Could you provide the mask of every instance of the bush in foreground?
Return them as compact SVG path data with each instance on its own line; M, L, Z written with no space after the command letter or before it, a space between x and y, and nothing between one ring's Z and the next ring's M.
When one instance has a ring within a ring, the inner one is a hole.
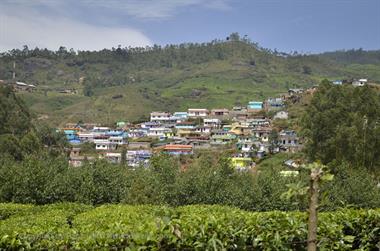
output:
M11 204L0 204L0 249L131 249L146 249L153 250L164 249L187 250L191 249L206 250L302 250L306 249L307 231L307 213L295 212L248 212L230 207L194 205L174 208L159 206L104 205L99 207L69 203L38 206ZM333 212L325 212L320 214L320 223L318 231L318 245L321 250L376 250L380 244L380 210L351 210L347 209Z

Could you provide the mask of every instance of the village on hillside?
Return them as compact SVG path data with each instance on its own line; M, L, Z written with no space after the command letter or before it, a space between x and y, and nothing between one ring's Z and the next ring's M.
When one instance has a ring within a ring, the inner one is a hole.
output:
M92 161L98 158L105 159L112 163L119 163L123 161L131 167L147 166L152 155L158 153L163 153L171 155L190 155L197 151L206 150L231 150L231 165L238 170L250 170L255 167L255 161L263 158L269 154L275 154L281 152L298 152L302 147L302 141L295 130L274 130L272 120L287 120L289 116L285 106L289 102L296 102L304 92L311 94L315 92L316 86L306 90L300 89L290 89L287 94L280 97L270 98L264 102L258 101L250 101L246 107L234 107L230 109L216 109L190 108L186 111L173 113L156 111L151 112L150 121L134 124L123 122L116 122L114 128L93 124L66 124L66 128L60 128L73 148L70 153L70 166L81 166L84 161ZM295 167L297 163L287 162L290 167ZM80 149L83 144L87 145L86 150ZM264 115L269 113L273 114L272 118ZM91 154L88 154L88 145L91 149Z
M72 146L69 158L70 166L79 167L86 161L92 162L96 159L104 159L112 163L125 163L133 169L140 166L147 167L153 154L163 153L176 156L185 155L191 155L198 151L207 150L219 150L229 152L231 164L236 170L243 171L253 170L257 162L269 155L284 152L297 153L303 148L303 140L297 131L286 128L278 128L273 125L273 121L286 121L290 118L286 106L299 102L302 96L314 94L319 86L314 86L307 89L297 88L289 89L287 93L279 97L269 98L264 101L251 101L245 106L236 106L231 109L223 108L218 109L190 108L186 111L171 112L154 111L150 112L150 120L134 124L121 121L116 122L114 127L103 126L99 124L89 123L76 124L68 123L65 127L58 130L64 133L68 141ZM290 171L283 171L284 175L298 174L295 170L299 165L295 160L290 159L284 162L285 166L289 167ZM349 83L355 86L363 86L367 84L367 79L360 79ZM348 84L337 80L330 83L335 85ZM81 149L84 144L86 149Z
M91 123L69 123L64 127L57 130L64 133L68 141L72 146L69 158L69 164L76 167L81 166L84 162L99 159L104 159L112 163L119 163L124 162L131 167L148 166L150 158L155 154L162 153L173 155L190 155L202 150L217 150L229 152L232 166L238 170L251 170L256 166L256 162L270 155L282 152L289 152L294 153L301 150L303 141L296 130L285 128L280 128L273 125L273 121L287 121L289 116L287 109L288 104L298 103L304 94L313 94L319 86L314 86L307 89L295 88L289 89L287 93L278 97L269 98L264 101L251 101L245 106L236 106L231 109L224 108L218 109L190 108L186 111L171 112L154 111L150 112L150 120L139 123L130 123L119 121L112 127ZM15 91L33 91L37 87L21 82L6 82L0 80L1 84L12 85ZM336 85L348 84L358 87L369 84L367 79L354 79L350 81L344 80L335 80L330 83ZM292 168L298 167L298 162L290 159L283 164Z

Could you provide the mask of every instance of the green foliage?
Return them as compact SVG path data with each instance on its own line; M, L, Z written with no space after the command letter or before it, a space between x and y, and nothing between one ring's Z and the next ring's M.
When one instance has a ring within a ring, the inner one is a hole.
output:
M11 134L17 136L21 136L27 133L30 129L32 125L31 122L31 116L28 109L24 103L20 98L16 96L12 89L9 87L0 86L0 134Z
M90 97L94 95L94 92L92 87L91 86L91 85L86 83L84 86L83 91L84 96Z
M328 81L324 81L319 87L318 91L314 96L303 117L303 132L306 138L306 153L311 161L320 160L325 164L334 160L347 162L356 167L366 167L373 170L380 167L380 129L379 125L380 111L380 97L378 93L368 86L360 88L355 88L351 86L335 86L328 83Z
M37 126L34 125L33 118L29 110L22 100L17 96L11 88L0 86L0 157L5 158L9 157L17 160L21 160L31 154L41 153L46 151L56 156L63 153L65 147L67 147L67 141L63 135L56 132L40 122Z
M106 205L94 208L78 204L57 204L46 206L36 206L12 204L0 204L0 249L27 249L87 249L168 250L186 250L190 249L203 250L305 250L307 239L307 213L291 212L287 213L275 211L262 213L248 212L229 207L213 206L190 206L174 208L157 206ZM380 210L341 210L341 211L321 213L319 217L320 225L318 229L318 249L323 250L375 250L380 241Z
M0 202L9 202L43 204L59 202L77 202L94 205L112 203L169 205L174 206L197 204L211 204L228 205L252 211L291 210L305 210L308 202L305 198L297 197L295 201L289 201L283 195L291 184L307 184L309 179L306 171L302 171L298 177L284 177L280 175L285 154L277 158L265 160L258 165L258 174L247 172L237 172L232 169L229 162L225 157L212 154L201 154L193 157L192 161L182 171L180 159L163 155L154 157L150 168L137 168L133 170L124 165L115 165L100 160L93 163L88 163L79 168L69 167L65 157L53 157L46 153L40 153L36 155L27 155L23 161L16 161L10 158L3 158L0 162ZM332 169L336 174L333 181L322 185L323 210L334 210L345 205L356 208L373 208L380 207L380 190L376 186L378 181L365 169L359 172L349 171L348 167L336 164Z

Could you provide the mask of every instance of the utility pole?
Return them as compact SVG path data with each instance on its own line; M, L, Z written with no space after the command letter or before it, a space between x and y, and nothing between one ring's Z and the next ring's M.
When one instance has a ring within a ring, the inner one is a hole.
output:
M16 75L15 71L16 67L16 63L14 60L13 65L13 72L12 76L13 74L12 79L15 80Z
M319 184L321 177L323 173L321 167L316 167L318 168L314 168L311 170L310 179L310 184L309 191L310 195L309 202L309 211L308 228L307 251L316 251L317 249L317 231L318 219L317 212L318 206L319 188Z

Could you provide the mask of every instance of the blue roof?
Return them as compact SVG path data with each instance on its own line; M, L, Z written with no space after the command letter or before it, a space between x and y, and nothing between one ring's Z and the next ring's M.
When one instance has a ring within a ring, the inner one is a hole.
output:
M263 102L249 101L251 102L249 102L247 107L253 109L262 109L263 107Z

